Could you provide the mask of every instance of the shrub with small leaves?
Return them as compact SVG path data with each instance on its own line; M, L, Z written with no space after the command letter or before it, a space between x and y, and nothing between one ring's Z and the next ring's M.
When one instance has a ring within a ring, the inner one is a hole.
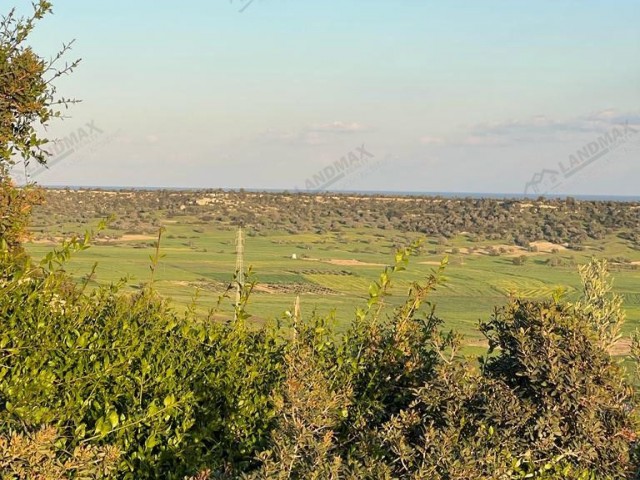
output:
M75 447L70 453L63 446L67 443L67 439L59 436L57 430L52 427L44 427L34 433L24 434L13 433L6 435L0 435L0 475L2 479L11 480L29 480L33 479L48 480L82 479L91 480L112 478L117 469L117 464L120 454L117 448L110 446L99 447L88 445Z

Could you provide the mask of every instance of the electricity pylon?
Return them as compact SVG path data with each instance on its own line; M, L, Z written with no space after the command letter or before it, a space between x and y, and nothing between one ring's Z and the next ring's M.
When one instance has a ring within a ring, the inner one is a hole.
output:
M237 230L236 245L236 305L236 312L233 317L237 319L237 309L241 300L241 294L244 287L245 278L244 277L244 239L242 227L240 225Z

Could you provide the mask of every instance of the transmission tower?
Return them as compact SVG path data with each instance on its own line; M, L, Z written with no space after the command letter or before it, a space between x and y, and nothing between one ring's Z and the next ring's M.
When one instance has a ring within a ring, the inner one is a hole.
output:
M237 231L236 242L236 306L239 305L241 298L241 293L244 286L244 239L242 226L239 226Z

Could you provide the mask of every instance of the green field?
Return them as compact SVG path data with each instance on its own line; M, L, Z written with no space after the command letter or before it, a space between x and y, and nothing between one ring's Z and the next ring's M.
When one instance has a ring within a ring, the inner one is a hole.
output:
M586 263L591 256L611 258L624 256L632 262L640 262L640 252L632 249L614 235L596 243L585 243L584 251L528 252L522 249L491 256L486 249L500 242L473 243L464 235L459 235L443 245L435 240L417 235L366 228L352 228L336 233L312 234L291 234L277 231L253 233L249 230L245 244L245 265L253 270L257 286L249 305L249 311L258 323L279 317L294 304L296 296L300 294L303 316L316 311L321 314L334 314L339 325L344 326L352 319L355 308L366 303L368 286L393 258L394 244L400 238L408 244L417 238L424 241L422 252L412 259L408 270L396 275L391 303L399 303L406 294L411 282L423 279L448 255L447 280L432 297L447 327L460 331L472 342L481 337L475 328L479 319L488 319L496 305L503 304L510 294L537 299L548 297L558 288L565 288L569 299L579 291L579 276L575 264ZM173 300L179 309L191 303L197 293L197 308L204 312L213 307L232 280L236 262L234 229L198 224L196 228L188 217L176 222L163 221L165 229L161 244L162 257L155 278L155 289ZM155 252L153 235L124 235L115 240L107 238L111 232L107 229L90 249L76 254L66 267L79 281L90 272L94 263L98 264L92 284L107 284L128 277L128 288L134 290L150 280L150 256ZM628 319L625 329L628 333L640 325L640 272L632 265L613 265L616 290L624 296ZM54 242L43 240L45 232L40 228L36 237L41 239L28 244L28 250L36 258L42 257L55 246ZM222 302L222 315L231 315L232 298ZM58 230L80 230L81 224L57 225ZM514 265L512 258L526 254L527 260L524 265ZM555 255L564 265L553 267L546 263Z

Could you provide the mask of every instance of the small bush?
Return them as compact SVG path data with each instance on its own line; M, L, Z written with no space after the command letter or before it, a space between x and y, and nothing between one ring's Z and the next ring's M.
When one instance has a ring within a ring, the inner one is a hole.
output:
M512 259L512 263L515 265L520 266L525 265L528 259L525 255L519 255L521 256L513 257Z
M53 427L44 427L34 433L24 434L12 433L8 435L0 435L0 469L3 479L12 480L28 480L32 479L47 480L62 480L75 478L90 479L101 479L112 478L116 470L119 453L117 449L109 446L97 447L90 445L78 446L70 453L62 447L66 442Z

